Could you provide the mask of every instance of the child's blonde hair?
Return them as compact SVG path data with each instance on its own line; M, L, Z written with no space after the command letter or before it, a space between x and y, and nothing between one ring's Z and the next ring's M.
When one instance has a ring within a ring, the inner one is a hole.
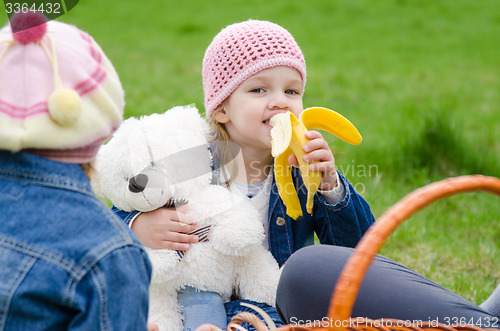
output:
M210 118L210 142L215 142L215 147L213 151L214 155L218 162L220 169L219 179L222 185L229 186L236 176L238 170L236 165L233 161L238 152L235 144L231 144L231 139L226 129L224 124L219 122L214 119L216 114L222 110L221 106L212 112L212 116Z

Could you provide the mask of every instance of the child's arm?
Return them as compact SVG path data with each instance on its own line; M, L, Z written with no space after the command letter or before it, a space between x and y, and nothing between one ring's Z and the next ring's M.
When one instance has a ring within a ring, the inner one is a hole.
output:
M166 249L187 251L189 248L189 244L198 242L198 236L186 234L197 229L196 222L193 218L186 215L187 209L187 204L178 208L162 208L149 212L143 212L134 218L131 228L145 246L156 249ZM120 210L114 209L115 213L123 219L130 217L131 213L126 213Z

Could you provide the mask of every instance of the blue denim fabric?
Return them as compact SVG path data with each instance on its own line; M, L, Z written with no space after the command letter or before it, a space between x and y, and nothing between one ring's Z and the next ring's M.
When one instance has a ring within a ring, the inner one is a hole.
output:
M226 303L225 305L227 317L227 323L229 323L233 316L240 312L249 312L254 314L260 317L264 321L260 314L251 308L243 306L239 303L243 302L251 304L257 306L266 312L273 321L277 327L284 325L281 320L277 312L276 308L263 303L259 303L247 300L236 300ZM243 323L242 326L250 331L254 331L256 329L248 323Z
M369 227L375 220L368 204L355 190L345 177L339 171L339 176L345 188L345 196L343 200L334 205L327 203L324 197L317 193L315 196L312 214L308 214L305 208L307 197L307 191L298 170L294 168L292 173L297 193L303 209L303 217L295 221L287 215L285 206L279 195L274 177L271 191L268 216L269 228L269 249L280 265L284 264L293 253L301 248L314 244L314 233L316 233L321 244L325 244L349 247L355 247L358 242ZM277 222L278 218L284 218L286 223Z
M179 290L178 299L180 304L183 308L184 326L184 331L195 331L200 326L204 324L210 324L216 326L221 329L226 329L227 325L226 318L227 320L224 304L222 299L218 293L198 290L191 286L187 286L180 291Z
M151 275L151 266L142 245L132 232L92 193L89 181L79 165L56 162L25 152L13 153L0 150L0 330L146 330L149 279Z

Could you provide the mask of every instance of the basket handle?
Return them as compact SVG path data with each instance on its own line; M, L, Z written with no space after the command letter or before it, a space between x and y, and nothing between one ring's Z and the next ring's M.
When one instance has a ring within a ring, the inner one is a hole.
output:
M342 321L350 319L353 306L363 280L375 256L390 234L407 218L420 209L437 200L461 192L481 190L500 195L500 179L495 177L489 177L481 175L469 175L449 178L429 184L412 192L398 202L389 209L369 228L356 247L355 253L349 258L340 275L333 293L328 313L330 319ZM343 323L330 323L329 331L344 331Z

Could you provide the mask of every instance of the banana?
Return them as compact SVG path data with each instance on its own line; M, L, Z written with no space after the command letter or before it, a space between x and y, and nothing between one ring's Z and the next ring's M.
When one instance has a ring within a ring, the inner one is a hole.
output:
M312 211L315 193L319 187L321 180L323 174L319 171L310 171L309 164L303 161L304 152L303 145L309 141L305 136L306 132L313 129L319 129L324 130L353 145L360 145L362 138L355 126L344 117L335 111L321 107L312 107L303 111L298 118L291 112L281 113L274 116L270 119L272 144L272 148L271 152L274 159L274 171L279 194L283 201L286 207L286 212L291 218L296 219L302 216L302 210L291 175L291 166L288 161L289 156L293 154L296 156L302 176L303 181L307 191L306 211L311 215Z

